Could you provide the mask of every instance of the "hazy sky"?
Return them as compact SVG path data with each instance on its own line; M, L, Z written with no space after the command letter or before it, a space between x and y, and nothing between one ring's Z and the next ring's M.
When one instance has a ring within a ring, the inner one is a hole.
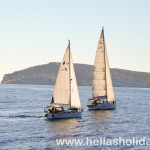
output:
M96 49L102 26L104 26L105 32L105 37L109 59L110 67L115 68L119 68L138 71L150 72L150 0L74 0L0 0L0 81L3 75L14 71L23 69L27 67L53 62L59 62L62 58L68 43L68 39L70 39L73 58L75 63L94 64L95 53Z

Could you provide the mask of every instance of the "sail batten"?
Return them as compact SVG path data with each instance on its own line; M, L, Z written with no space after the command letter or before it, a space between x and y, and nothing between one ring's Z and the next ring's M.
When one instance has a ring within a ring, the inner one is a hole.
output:
M111 76L110 71L106 49L105 41L104 37L104 33L103 28L102 30L98 44L96 52L95 60L94 65L93 76L92 89L93 97L99 97L103 96L107 97L107 100L110 101L114 101L115 99L113 88Z

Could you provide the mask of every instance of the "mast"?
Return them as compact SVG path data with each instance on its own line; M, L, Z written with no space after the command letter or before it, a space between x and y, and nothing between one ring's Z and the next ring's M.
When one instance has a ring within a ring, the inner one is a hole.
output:
M71 71L70 58L71 54L70 49L70 40L68 40L69 45L68 43L69 53L69 83L70 89L69 87L70 93L70 109L71 107Z
M103 35L103 40L104 44L103 42L104 48L104 55L105 69L105 76L106 86L105 84L106 88L106 98L107 96L107 81L106 68L107 67L106 64L106 53L105 42L104 31L104 27L102 27Z
M93 77L92 87L92 91L93 97L99 97L106 98L107 101L113 101L115 99L114 94L112 82L110 70L108 59L106 47L105 40L104 32L104 28L102 26L102 29L101 34L99 39L97 48L96 53L94 64Z

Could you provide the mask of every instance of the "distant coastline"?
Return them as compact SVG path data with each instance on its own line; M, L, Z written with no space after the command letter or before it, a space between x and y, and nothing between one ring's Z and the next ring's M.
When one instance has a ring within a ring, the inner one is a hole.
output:
M51 63L36 66L25 69L23 70L13 72L15 73L6 74L3 76L3 80L0 82L3 84L28 84L47 85L54 85L56 80L57 74L59 67L59 63L55 62L51 62ZM134 71L131 71L123 69L119 69L113 68L115 69L111 69L111 73L113 81L113 85L116 87L133 87L146 88L150 88L150 73ZM75 70L77 78L78 85L83 86L88 86L92 85L92 73L93 67L92 65L82 64L75 64Z

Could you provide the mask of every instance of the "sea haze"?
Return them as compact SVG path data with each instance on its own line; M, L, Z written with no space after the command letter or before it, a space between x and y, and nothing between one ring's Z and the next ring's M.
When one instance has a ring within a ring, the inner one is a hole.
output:
M84 111L81 119L71 119L50 121L45 118L43 110L49 104L53 91L54 86L44 85L12 85L0 84L0 149L3 150L23 150L21 149L29 150L33 149L37 150L60 149L98 149L98 147L86 146L74 147L76 146L70 147L66 145L59 147L56 143L56 139L73 139L77 138L81 139L87 137L93 139L102 137L106 137L106 139L110 139L117 138L121 137L126 139L135 137L142 138L144 137L149 138L150 132L150 121L149 117L150 111L150 88L133 88L119 87L115 88L115 93L117 100L117 109L112 111L88 111L86 105L87 101L91 96L91 90L92 90L90 86L80 86L79 91L82 104ZM99 146L99 149L128 149L126 148L135 149L150 149L150 147L146 146L129 146Z

